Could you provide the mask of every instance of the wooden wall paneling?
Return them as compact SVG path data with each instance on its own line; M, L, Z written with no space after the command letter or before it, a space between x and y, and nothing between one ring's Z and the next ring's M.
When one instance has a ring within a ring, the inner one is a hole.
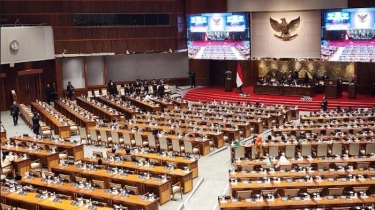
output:
M85 87L86 89L88 86L88 68L87 59L88 58L84 57L84 73Z
M205 13L222 12L226 12L227 10L227 0L214 0L216 1L208 0L185 0L185 6L187 15L188 14Z
M209 72L210 61L208 60L199 60L189 59L189 69L191 69L195 71L196 77L196 85L205 86L209 86L210 84L210 70Z
M64 91L65 87L63 87L63 76L62 63L62 59L60 58L56 58L55 61L56 80L56 89L57 87L58 96L62 96L64 95Z
M348 0L348 6L349 8L353 8L370 7L375 7L375 1L363 0Z
M355 64L355 72L357 76L357 85L356 83L357 90L356 88L357 93L366 94L371 94L372 88L372 83L374 83L375 81L375 63L361 63L359 62Z
M5 94L6 73L0 73L0 78L1 88L1 92L0 101L1 99L0 107L0 111L4 111L7 110L6 105L6 92Z
M104 85L108 83L108 68L107 61L107 57L102 58L104 59Z

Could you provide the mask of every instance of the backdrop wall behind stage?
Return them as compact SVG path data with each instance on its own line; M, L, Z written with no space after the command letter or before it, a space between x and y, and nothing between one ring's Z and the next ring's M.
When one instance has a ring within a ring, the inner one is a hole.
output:
M353 74L355 74L355 67L354 63L346 62L337 62L315 61L286 61L264 60L259 61L259 77L271 76L274 74L279 77L283 76L289 76L291 72L297 71L300 78L304 78L305 74L308 74L309 78L313 78L314 76L321 77L326 74L330 79L336 79L340 77L344 80L350 81Z

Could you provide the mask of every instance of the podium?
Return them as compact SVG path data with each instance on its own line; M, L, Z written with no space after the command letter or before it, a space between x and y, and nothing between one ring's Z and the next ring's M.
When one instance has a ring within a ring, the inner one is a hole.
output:
M232 86L232 79L229 80L225 79L225 92L232 92L233 87Z
M330 80L325 80L325 97L328 98L338 98L339 86L338 88L337 80L328 79Z
M348 98L351 99L355 99L356 97L356 88L355 84L349 84L348 87Z

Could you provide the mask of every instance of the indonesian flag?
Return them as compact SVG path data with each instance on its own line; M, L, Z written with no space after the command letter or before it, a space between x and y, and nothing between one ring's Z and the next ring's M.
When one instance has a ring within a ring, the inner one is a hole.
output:
M243 84L243 80L242 69L239 63L238 62L237 70L236 81L237 87L241 87Z

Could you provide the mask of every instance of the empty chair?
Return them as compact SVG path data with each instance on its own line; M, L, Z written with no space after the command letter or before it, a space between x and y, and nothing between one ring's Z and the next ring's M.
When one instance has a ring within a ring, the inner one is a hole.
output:
M366 146L366 152L367 156L369 154L375 153L375 143L367 143Z
M192 143L193 142L191 142L187 140L184 141L184 146L185 154L189 154L193 155L198 154L200 158L199 149L199 145L196 145L194 148Z
M141 135L139 134L135 134L134 136L135 140L135 143L137 147L144 147L148 145L148 142L143 140Z
M308 188L306 189L308 194L319 193L320 194L323 190L323 188Z
M59 159L62 160L67 160L68 158L68 152L69 151L65 150L59 153Z
M59 174L60 179L64 182L66 182L70 183L71 181L71 176L69 175L63 174Z
M89 144L90 135L87 135L86 128L82 127L80 127L79 130L80 138L82 143L85 144Z
M113 187L118 188L122 188L122 185L119 183L117 183L109 182L109 187L111 188L115 188Z
M166 137L159 137L160 149L162 151L169 151L171 148L171 146L169 146L168 141Z
M1 180L5 180L7 175L9 174L13 174L14 172L14 170L11 163L10 165L9 165L2 167L1 168L1 174L0 172L1 176Z
M155 137L153 134L148 134L148 141L149 145L148 145L150 149L152 149L157 152L159 148L159 144L157 144Z
M330 166L330 163L317 163L317 169L320 170L318 169L323 170L329 170Z
M302 156L306 157L307 156L311 156L311 150L312 148L311 144L302 144L301 148L301 152Z
M287 145L285 149L285 156L288 158L294 157L295 155L295 145Z
M261 193L263 196L271 194L274 195L276 194L277 189L274 189L270 190L261 190Z
M100 130L100 135L101 139L100 137L102 144L109 146L108 145L112 144L112 137L110 137L107 135L107 131L103 130Z
M90 129L90 134L91 142L95 144L98 144L99 143L101 139L100 135L97 135L97 131L93 129Z
M46 178L50 177L54 177L55 175L55 173L54 172L50 172L46 171L45 173L44 171L44 175Z
M343 193L344 189L343 187L341 188L328 188L328 195L331 196L341 196Z
M342 148L343 144L341 143L333 143L332 146L332 155L341 155L342 153Z
M122 84L117 84L116 87L117 91L118 91L122 88L121 85Z
M357 164L356 168L359 169L364 169L365 170L369 168L370 163L368 162L357 162L356 166Z
M41 136L44 138L51 138L52 136L52 130L51 129L47 129L45 130L41 130Z
M284 195L286 197L297 197L299 194L300 189L283 189Z
M91 98L94 97L92 92L93 91L89 90L88 89L87 98Z
M274 157L280 156L279 155L279 147L277 146L269 146L268 152L269 156Z
M124 142L124 146L128 148L132 148L135 144L135 140L132 140L129 133L123 133Z
M369 188L370 187L353 187L353 191L356 192L367 192Z
M93 155L94 157L103 158L103 152L99 151L93 151Z
M76 176L75 175L75 180L77 183L80 182L86 183L87 182L87 178Z
M75 125L70 125L70 129L71 135L77 135L79 131L79 130L78 126L74 124Z
M180 193L181 197L182 200L183 196L183 187L182 187L180 182L178 182L174 184L173 183L171 192L172 194L172 200L176 199L175 198L175 194Z
M100 96L100 93L98 89L96 90L94 90L94 96L96 97Z
M125 188L129 193L130 194L138 195L139 193L138 187L127 185L124 186Z
M172 139L172 151L175 152L177 152L180 156L184 151L184 147L180 145L180 144L179 140L176 140Z
M41 159L37 159L37 160L32 161L30 166L30 170L31 172L38 171L42 171L42 164L40 160Z
M292 165L290 164L288 165L280 165L279 168L280 171L290 171L292 169Z
M107 89L106 88L102 88L101 91L101 95L103 96L107 96L108 94L107 93Z
M325 157L327 156L328 146L327 144L318 144L317 149L317 151L316 156L319 157Z
M244 191L236 191L236 196L237 198L246 199L251 198L252 192L252 190L248 190Z
M236 159L241 158L245 158L245 147L241 146L237 147L234 147L234 158Z
M123 96L125 95L125 88L120 88L120 95Z
M253 171L254 169L254 165L243 165L242 167L242 171Z
M359 155L360 145L361 144L356 143L352 143L350 144L349 145L349 155L351 155L355 156Z
M113 144L116 144L120 146L124 144L124 139L121 137L119 137L119 133L115 131L112 131L111 134L111 136Z

